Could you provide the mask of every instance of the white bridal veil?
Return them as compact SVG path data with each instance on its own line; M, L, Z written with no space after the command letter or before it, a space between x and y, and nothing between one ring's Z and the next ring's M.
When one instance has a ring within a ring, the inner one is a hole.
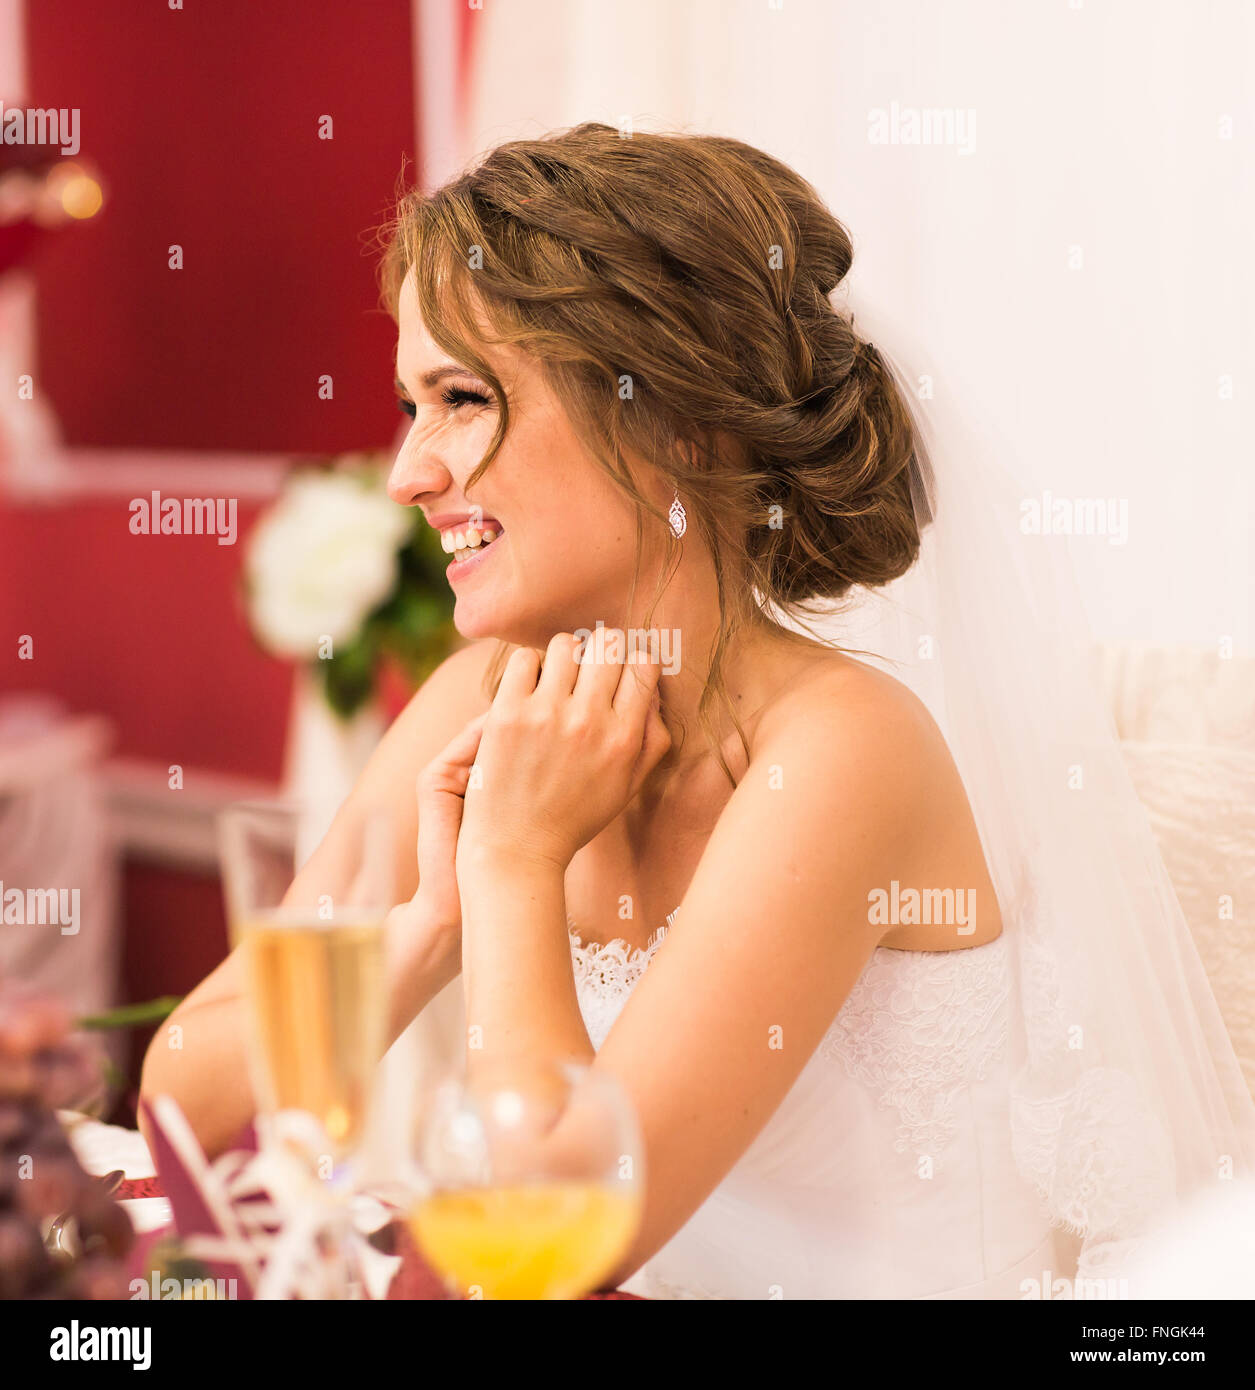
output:
M1255 1172L1255 1110L1148 823L1124 767L1111 720L1098 694L1086 620L1059 537L1021 531L1021 501L1035 494L1006 467L1008 446L971 425L950 398L927 400L871 334L913 411L926 458L916 485L916 511L925 528L920 560L907 576L819 627L824 637L892 660L890 670L923 697L945 733L970 797L1002 911L1012 959L1016 1077L1012 1098L1012 1146L1017 1167L1039 1192L1054 1223L1079 1237L1081 1277L1110 1277L1133 1265L1138 1241L1203 1189L1220 1190Z

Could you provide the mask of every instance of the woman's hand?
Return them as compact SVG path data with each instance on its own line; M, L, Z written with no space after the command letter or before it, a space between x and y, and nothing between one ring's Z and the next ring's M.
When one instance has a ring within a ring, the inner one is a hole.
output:
M624 662L622 641L616 653L607 654L607 629L600 628L582 645L570 632L555 635L543 656L532 648L515 649L507 663L493 704L482 720L474 762L457 781L465 789L456 863L461 872L487 854L551 864L563 871L577 852L625 808L670 746L671 739L660 714L657 693L660 663Z
M455 871L455 857L469 770L487 711L468 724L419 775L417 786L418 816L418 889L410 900L395 907L387 917L387 934L394 987L395 1029L403 1028L437 990L457 975L461 960L461 907Z
M427 912L457 933L461 928L461 906L456 874L456 855L470 770L480 744L482 729L490 711L486 711L470 721L420 773L417 786L419 832L417 849L419 888Z

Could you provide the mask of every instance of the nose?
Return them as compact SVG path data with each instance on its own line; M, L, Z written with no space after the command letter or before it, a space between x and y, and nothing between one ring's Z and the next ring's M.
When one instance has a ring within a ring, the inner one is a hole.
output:
M387 493L393 501L405 506L418 506L425 495L438 496L450 487L453 477L440 459L437 451L415 439L412 430L401 444L388 478Z

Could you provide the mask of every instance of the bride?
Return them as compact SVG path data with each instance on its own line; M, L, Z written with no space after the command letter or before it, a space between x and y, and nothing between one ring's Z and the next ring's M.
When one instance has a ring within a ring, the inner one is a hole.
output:
M386 296L398 323L397 394L411 424L390 476L389 493L442 533L463 647L426 682L386 736L298 883L331 874L374 807L393 812L403 896L389 1003L393 1038L458 974L484 1056L576 1057L615 1074L639 1113L649 1178L642 1229L615 1280L654 1297L1020 1297L1033 1280L1114 1275L1141 1236L1195 1189L1249 1171L1252 1110L1160 863L1080 666L1063 658L1068 630L1022 541L1000 550L990 496L927 443L903 376L830 300L852 265L850 237L803 179L769 155L729 138L619 133L592 123L555 136L503 145L454 183L401 203L384 262ZM233 954L179 1006L183 1050L150 1049L142 1090L174 1094L210 1153L225 1147L253 1112L243 1064L239 962Z

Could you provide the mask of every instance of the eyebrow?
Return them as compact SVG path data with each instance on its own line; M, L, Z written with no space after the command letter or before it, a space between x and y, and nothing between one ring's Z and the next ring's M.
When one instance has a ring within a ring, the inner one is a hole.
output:
M446 378L452 376L474 376L475 374L454 364L445 364L423 374L419 379L420 386L425 389L430 389ZM407 388L398 375L395 379L395 385L400 392L407 393Z

